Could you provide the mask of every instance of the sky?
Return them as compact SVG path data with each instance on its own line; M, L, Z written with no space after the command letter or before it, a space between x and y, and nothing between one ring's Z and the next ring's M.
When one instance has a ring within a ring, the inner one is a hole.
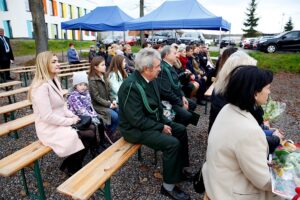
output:
M256 16L260 18L256 30L260 31L264 33L278 33L283 31L283 27L288 21L290 16L294 25L294 30L300 30L300 0L257 0L257 4ZM250 0L198 0L204 7L217 16L222 16L223 18L231 23L231 34L238 34L243 33L242 28L244 28L243 23L246 18L246 10L249 6ZM93 2L99 6L110 5L117 5L125 12L129 15L135 18L139 18L139 0L88 0L89 2ZM161 5L165 0L145 0L145 14L149 13Z

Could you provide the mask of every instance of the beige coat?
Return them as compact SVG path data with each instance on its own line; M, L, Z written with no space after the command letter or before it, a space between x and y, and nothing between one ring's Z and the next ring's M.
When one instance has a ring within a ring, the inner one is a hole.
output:
M55 85L52 80L49 81L32 90L32 101L33 109L35 116L35 122L36 132L39 139L45 146L51 147L56 154L60 157L64 157L70 155L79 151L84 148L82 143L78 136L76 130L71 128L73 121L72 117L75 115L67 109L63 96L61 87L59 81L55 78L58 88Z
M276 199L272 193L271 195L271 175L267 164L268 146L265 134L252 115L248 112L240 110L239 108L228 103L219 113L212 127L208 140L207 155L207 159L202 169L206 192L211 200L259 200Z

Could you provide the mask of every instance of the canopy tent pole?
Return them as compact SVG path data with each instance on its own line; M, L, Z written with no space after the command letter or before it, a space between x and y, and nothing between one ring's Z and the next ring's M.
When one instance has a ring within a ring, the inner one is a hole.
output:
M123 31L123 38L124 46L126 44L125 31L124 29Z
M222 31L220 26L219 31L219 52L220 54L221 46L221 31Z

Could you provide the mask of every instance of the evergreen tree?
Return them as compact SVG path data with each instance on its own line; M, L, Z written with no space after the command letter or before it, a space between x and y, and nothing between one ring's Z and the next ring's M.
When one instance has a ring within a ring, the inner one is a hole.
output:
M247 12L245 13L247 17L246 21L242 24L245 26L245 29L241 29L245 32L244 36L247 37L254 37L258 35L258 33L255 29L256 26L257 28L259 18L255 16L257 14L255 13L257 5L256 0L251 0L250 5L249 3L249 8L247 8Z
M293 30L294 26L293 28L292 18L290 17L288 22L286 24L284 28L285 31L289 31Z

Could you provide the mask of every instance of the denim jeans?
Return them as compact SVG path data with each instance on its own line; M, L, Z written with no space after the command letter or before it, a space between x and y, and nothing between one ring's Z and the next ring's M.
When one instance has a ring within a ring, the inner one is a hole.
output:
M110 109L111 117L111 124L106 126L106 128L110 130L111 133L114 133L116 130L118 126L119 122L119 116L118 118L119 109L117 108L115 109Z

